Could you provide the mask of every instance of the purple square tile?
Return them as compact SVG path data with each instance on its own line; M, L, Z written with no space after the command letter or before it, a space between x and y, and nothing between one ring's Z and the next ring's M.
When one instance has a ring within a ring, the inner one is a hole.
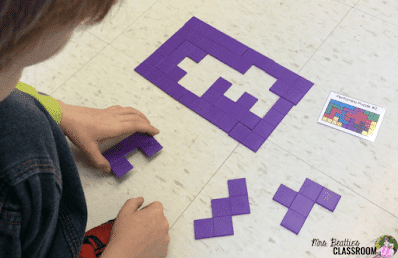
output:
M285 115L287 114L294 105L290 102L286 100L283 98L279 98L277 102L273 105L271 109L273 109Z
M218 30L214 28L213 29L213 30L208 33L207 37L212 40L216 42L218 42L221 38L225 36L225 34Z
M226 114L215 106L211 106L209 112L204 115L203 117L207 120L213 124L217 126L217 122Z
M228 198L230 199L231 209L232 216L246 214L250 214L250 207L249 200L247 195L243 195L245 196L232 197Z
M221 77L219 77L216 81L216 82L210 87L218 91L223 94L232 86L232 83L231 83L223 78Z
M289 101L295 105L297 105L300 100L304 97L305 93L304 93L300 91L295 88L291 87L287 93L283 95L283 99L284 98Z
M257 98L253 96L246 92L237 100L236 104L237 103L246 108L247 109L251 109L255 104L258 100Z
M195 30L199 25L203 23L204 22L194 16L191 19L186 22L184 26L186 26L192 29L193 30Z
M341 197L341 196L326 188L323 188L321 192L316 201L316 203L317 203L323 207L333 212L339 201Z
M262 145L265 141L265 139L253 132L251 132L247 138L242 142L241 143L248 148L255 152L259 151L258 150Z
M271 108L264 117L263 120L276 127L282 120L283 119L285 115Z
M254 50L249 48L241 57L249 61L257 67L263 70L263 71L267 71L267 70L274 62L274 61L265 56Z
M163 90L163 91L172 85L176 83L175 81L171 79L168 75L164 74L164 75L160 77L156 84L159 88Z
M238 41L227 35L226 35L223 37L219 39L221 40L217 41L217 43L231 51L240 56L248 50L248 47Z
M182 69L178 66L176 66L170 70L167 74L170 78L177 82L183 78L187 73L187 72Z
M197 46L203 50L208 53L212 52L213 48L214 48L216 43L213 41L207 38L204 38L204 39L200 41L197 45Z
M202 22L195 30L199 32L207 37L213 30L214 32L214 28L210 25L204 22Z
M290 85L292 85L299 77L300 76L288 69L285 69L285 72L281 75L279 79L280 79Z
M158 65L159 63L165 59L163 56L156 52L155 52L144 61L148 64L149 64L154 67Z
M194 225L195 239L211 238L215 236L214 233L214 225L213 218L210 218L206 219L194 220Z
M245 113L245 115L238 121L250 129L253 130L256 125L261 121L261 118L254 114L249 110Z
M147 74L146 79L147 79L154 84L156 84L159 79L165 74L163 73L159 70L160 69L155 68L153 69Z
M211 52L207 52L215 58L219 60L224 63L226 63L228 56L231 55L231 52L220 45L215 43L214 48L211 49Z
M249 62L242 58L238 57L237 57L235 61L233 62L235 62L231 67L242 74L244 74L250 69L253 64L250 62Z
M214 235L215 237L222 236L234 235L233 229L232 218L231 216L224 216L226 217L221 217L213 218L214 224Z
M187 36L187 40L193 44L197 46L198 46L199 43L204 39L205 39L205 36L201 33L197 31L194 31L188 38Z
M191 92L187 90L182 97L180 97L178 101L182 104L184 105L192 110L192 108L195 104L200 98Z
M286 94L291 87L291 86L281 80L277 80L271 87L269 90L277 95L282 97L283 96Z
M271 134L275 128L276 127L272 125L263 120L262 120L254 127L253 132L254 132L265 139L267 139Z
M286 72L287 69L284 67L274 62L267 70L266 72L270 75L278 79L280 79L281 75Z
M243 58L253 63L254 63L254 62L258 57L259 59L260 54L256 51L250 48L249 48L241 55L242 57Z
M143 62L137 66L134 70L141 75L145 77L150 71L154 69L154 66L150 65L151 64L145 61Z
M197 48L195 45L190 42L186 40L186 41L183 42L176 50L182 53L186 56L192 52Z
M200 98L198 102L197 101L195 106L194 106L192 110L198 114L203 117L206 114L210 111L210 108L214 105L212 105L203 99Z
M213 218L218 217L231 216L231 205L230 198L222 198L220 199L213 199L211 200L212 214Z
M249 135L251 132L251 130L245 126L240 123L239 123L230 131L229 136L231 137L239 142L243 142Z
M205 100L214 105L216 102L223 94L216 90L210 87L202 96L201 98Z
M316 201L320 193L323 188L322 186L318 184L307 178L306 178L305 182L304 182L299 191L299 193L303 194L305 196L314 201Z
M216 102L214 105L215 106L224 112L226 112L236 103L229 99L229 98L222 95Z
M177 35L185 39L194 32L194 31L191 26L187 25L184 25L183 27L178 30L175 34L176 35Z
M118 160L111 162L110 161L111 169L115 174L118 178L125 174L132 169L134 168L124 156L123 156L118 159Z
M199 48L196 48L194 51L189 54L188 55L189 59L190 58L197 63L199 63L207 54L206 52Z
M239 121L247 112L247 109L236 103L234 103L227 111L226 113L235 119Z
M290 207L290 209L291 209L297 212L301 215L305 217L307 217L309 214L315 202L311 200L303 195L299 193L298 193L295 198Z
M239 121L233 118L227 114L225 114L222 118L217 121L215 125L227 133L228 133L235 127L238 122Z
M238 178L240 179L236 179L228 180L229 197L247 196L248 194L247 190L246 179L244 178Z
M182 44L185 40L184 38L177 35L173 35L164 43L158 48L156 52L165 57L168 57L178 46Z
M295 82L294 82L292 86L300 91L304 93L307 93L309 90L314 84L308 80L300 76L299 77Z
M273 199L274 200L288 208L290 207L297 194L298 193L288 187L284 186L286 185L281 184L274 196Z
M307 218L294 211L290 209L289 209L281 223L281 225L294 233L298 235L306 219Z
M183 87L177 83L175 83L165 92L169 95L175 99L178 100L188 91Z

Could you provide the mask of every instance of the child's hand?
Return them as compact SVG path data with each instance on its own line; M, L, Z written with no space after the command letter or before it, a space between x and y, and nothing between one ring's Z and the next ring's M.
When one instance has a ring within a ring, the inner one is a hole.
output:
M101 141L109 139L120 141L137 132L146 133L153 135L159 134L159 130L151 125L148 119L140 112L130 107L124 108L120 106L114 106L104 109L97 109L77 106L63 105L62 108L63 114L60 126L69 139L79 148L88 155L94 166L107 172L110 172L110 164L102 154L100 148Z

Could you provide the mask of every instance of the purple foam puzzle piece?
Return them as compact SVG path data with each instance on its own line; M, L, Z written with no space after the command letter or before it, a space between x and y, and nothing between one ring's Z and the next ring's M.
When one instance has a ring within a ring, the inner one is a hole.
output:
M232 85L233 84L223 78L221 77L219 77L213 84L211 87L213 89L218 91L223 94L224 94Z
M193 108L192 110L198 114L203 117L208 113L213 105L212 105L205 100L200 98L199 99L199 100Z
M191 35L194 31L192 28L192 26L186 25L183 26L183 27L178 30L175 34L176 35L177 35L185 39Z
M221 110L214 106L211 106L209 111L203 117L207 120L213 124L217 126L217 122L225 115L225 112L221 111Z
M188 55L189 59L190 58L197 63L199 63L205 56L206 58L207 53L201 49L199 48L197 48L189 54Z
M277 111L272 108L271 108L264 117L263 120L276 127L282 120L283 119L285 115Z
M193 107L197 101L199 101L200 98L193 93L187 90L181 98L179 98L179 102L192 110Z
M143 62L137 66L134 70L141 75L145 77L146 77L149 72L153 69L154 69L154 66L150 65L150 63L145 61Z
M294 105L290 102L286 100L283 98L279 98L277 102L272 106L272 110L273 109L285 115L287 114Z
M152 69L147 75L146 78L151 82L156 85L157 81L165 74L163 72L156 68Z
M152 137L150 137L145 141L141 142L138 146L148 157L152 157L155 153L159 152L163 147Z
M280 79L290 85L292 85L300 76L297 74L288 69L286 69L284 73L280 76Z
M297 192L282 184L281 184L278 189L273 198L274 201L276 201L281 204L288 208L290 207L297 194Z
M236 103L237 103L246 108L247 109L251 109L255 104L258 100L258 99L246 92L244 92L244 94L238 99Z
M111 163L110 162L111 170L113 171L117 178L121 177L122 176L132 169L133 169L133 167L125 157L120 157L119 159Z
M242 178L238 179L228 180L228 184L229 196L230 197L247 196L248 194L247 190L246 179L245 178Z
M182 44L185 40L183 37L177 35L173 35L164 43L158 48L156 52L165 57L168 57L178 46Z
M329 210L332 212L333 212L337 205L341 197L341 196L328 189L324 187L321 192L316 201L316 203Z
M199 43L206 37L203 34L197 31L193 31L193 32L188 38L187 36L187 41L188 41L197 46L199 45Z
M176 82L172 82L167 88L163 88L164 91L169 95L175 99L178 100L187 92L187 90Z
M231 137L239 142L243 142L249 135L251 132L251 130L245 126L240 123L239 123L230 131L229 136Z
M215 125L227 133L228 133L235 127L238 122L239 121L233 118L227 114L226 114L218 120Z
M270 88L269 91L270 91L277 95L281 97L286 94L291 87L291 86L281 80L277 80Z
M281 223L281 225L291 231L297 235L300 231L306 219L307 218L294 211L290 209L289 209Z
M208 33L207 37L212 40L216 42L217 42L226 35L222 32L214 28L213 29L213 30Z
M223 94L216 90L212 88L209 88L202 96L201 98L205 100L214 105L216 102Z
M279 79L283 76L281 75L287 71L287 69L286 68L282 66L277 63L274 62L270 67L269 66L266 72L270 75L278 79Z
M290 209L291 209L297 212L301 215L305 217L307 217L309 214L315 202L310 199L299 193L298 193L292 203L290 207Z
M235 102L227 111L226 113L235 119L239 121L239 120L243 118L243 116L247 113L247 109L243 107L237 103Z
M231 51L240 56L248 50L248 47L231 37L227 35L225 35L225 36L219 39L219 41L217 41L220 45L226 48Z
M148 64L149 64L154 67L158 65L160 62L164 60L164 57L158 53L156 52L155 52L144 61Z
M194 220L194 227L195 239L211 238L215 236L214 233L214 223L213 218L207 218L209 219L204 219Z
M271 134L274 130L275 128L276 127L263 120L262 120L254 127L253 132L257 134L265 139L267 139Z
M210 39L209 38L205 38L199 42L196 46L200 48L204 51L208 53L212 52L215 47L216 43Z
M249 200L247 195L243 195L245 196L230 197L231 211L232 216L246 214L250 214L250 207Z
M250 48L242 55L242 59L243 58L249 61L257 67L266 72L269 67L274 63L274 61L256 51Z
M181 50L178 50L178 49L173 52L161 62L157 65L157 68L166 74L173 68L179 64L179 63L185 59L187 55Z
M117 160L121 157L124 156L137 148L138 144L138 140L140 139L140 135L137 133L134 134L126 138L122 141L111 148L102 153L104 154L103 155L110 163Z
M203 22L197 26L196 31L200 32L202 34L207 37L209 35L215 30L212 26L204 22Z
M249 110L245 113L245 115L238 121L250 129L253 130L256 125L261 121L261 118L256 115Z
M224 112L226 112L236 103L232 101L232 100L228 98L223 95L216 101L217 102L213 105L218 108Z
M177 82L183 78L187 73L187 72L182 69L178 66L176 66L170 70L167 75L172 79Z
M212 214L213 218L218 217L231 216L231 203L229 198L221 198L219 199L213 199L211 200Z
M314 84L308 80L300 76L299 77L295 82L294 82L292 86L297 89L303 93L307 93L309 90Z
M300 100L304 97L305 93L302 92L293 87L291 88L290 88L288 92L284 94L283 98L284 98L289 101L295 105L297 105Z
M185 56L186 56L196 49L197 47L193 44L190 42L186 40L175 50L181 53Z
M193 30L194 30L198 27L204 22L202 21L196 17L194 16L190 18L185 24L185 26L187 26L191 28Z
M213 218L214 226L214 235L215 237L232 235L234 234L232 220L232 216L227 216L223 217L219 217Z
M265 139L253 132L251 132L248 137L244 139L241 143L248 148L255 152L259 151L258 150L262 145L265 141Z
M305 182L304 182L299 191L299 192L313 201L316 201L320 193L323 188L322 186L318 184L307 178L306 178Z

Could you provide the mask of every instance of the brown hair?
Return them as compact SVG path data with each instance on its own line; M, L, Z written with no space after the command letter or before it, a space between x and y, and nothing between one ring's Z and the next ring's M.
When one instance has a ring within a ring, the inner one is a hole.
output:
M84 29L89 26L97 24L103 21L103 20L117 0L0 0L0 71L11 65L18 54L22 52L33 45L37 44L43 36L51 30L70 25L76 25L83 22L79 27Z

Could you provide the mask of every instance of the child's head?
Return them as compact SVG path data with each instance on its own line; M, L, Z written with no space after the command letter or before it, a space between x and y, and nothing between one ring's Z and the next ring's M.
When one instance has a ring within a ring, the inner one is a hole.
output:
M15 66L24 67L41 62L49 58L58 52L67 42L74 29L80 25L83 28L100 23L108 13L117 0L0 0L0 73L3 73Z

